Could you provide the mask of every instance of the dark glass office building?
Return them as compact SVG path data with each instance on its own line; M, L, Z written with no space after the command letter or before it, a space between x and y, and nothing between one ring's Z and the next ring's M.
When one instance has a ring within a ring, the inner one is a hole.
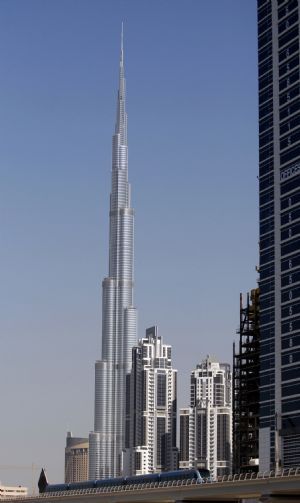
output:
M259 73L259 180L260 202L260 327L261 346L260 367L260 411L259 452L260 470L300 465L300 120L299 67L299 0L258 0L258 51Z

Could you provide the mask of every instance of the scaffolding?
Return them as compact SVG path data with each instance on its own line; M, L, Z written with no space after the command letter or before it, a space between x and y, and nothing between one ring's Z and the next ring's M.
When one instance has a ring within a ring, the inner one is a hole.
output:
M233 345L233 467L234 473L253 472L258 472L258 460L259 456L258 452L259 418L259 343L260 339L259 332L259 288L251 290L247 295L247 302L244 308L242 294L240 294L240 326L237 332L239 334L238 351L236 352L235 342Z

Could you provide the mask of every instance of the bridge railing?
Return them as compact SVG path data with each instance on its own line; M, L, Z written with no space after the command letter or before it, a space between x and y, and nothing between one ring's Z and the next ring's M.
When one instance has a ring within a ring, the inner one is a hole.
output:
M201 485L225 483L246 481L251 480L276 478L281 477L289 477L300 476L300 466L298 467L290 468L286 468L276 472L275 470L253 473L255 472L250 472L238 474L220 476L215 479L208 479L200 481L196 479L191 479L175 480L160 482L150 482L138 484L123 485L108 487L89 488L83 489L43 493L36 496L29 496L22 498L28 500L48 498L66 497L71 496L104 493L109 493L127 491L135 491L169 487L181 487L189 485ZM6 501L16 501L15 497L14 498L6 499Z
M300 467L294 467L292 468L287 468L280 470L276 472L275 470L260 472L248 472L239 474L229 475L219 476L215 482L230 482L247 480L260 479L267 479L277 477L285 477L300 476Z

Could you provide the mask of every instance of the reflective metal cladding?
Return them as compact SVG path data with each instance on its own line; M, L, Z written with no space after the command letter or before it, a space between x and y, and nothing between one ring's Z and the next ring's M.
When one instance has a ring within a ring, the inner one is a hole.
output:
M131 371L131 351L137 340L137 313L133 305L133 279L134 211L131 207L130 198L130 187L128 180L127 117L125 98L126 92L124 72L123 39L123 26L122 28L119 83L115 131L112 141L112 186L110 198L109 265L109 276L102 281L102 359L95 364L95 407L94 430L90 435L89 479L120 476L122 472L122 450L124 446L125 404L125 389L126 375Z

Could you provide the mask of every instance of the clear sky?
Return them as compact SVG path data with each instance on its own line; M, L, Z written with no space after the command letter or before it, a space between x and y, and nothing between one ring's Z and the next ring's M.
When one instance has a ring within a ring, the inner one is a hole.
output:
M111 159L111 141L115 118L121 21L124 21L129 133L129 176L132 187L132 204L136 211L135 244L135 303L139 311L139 337L143 336L146 327L157 324L165 342L172 344L174 365L179 375L179 406L189 405L189 372L209 353L224 361L232 362L232 345L239 319L239 293L256 287L258 254L258 180L256 0L62 0L0 0L0 196L1 262L0 315L1 351L0 378L0 465L44 465L51 481L63 481L65 436L69 428L77 436L87 436L93 425L94 362L101 357L101 282L108 272L108 223ZM4 483L31 484L31 472L24 470L5 470L0 467L0 480Z

